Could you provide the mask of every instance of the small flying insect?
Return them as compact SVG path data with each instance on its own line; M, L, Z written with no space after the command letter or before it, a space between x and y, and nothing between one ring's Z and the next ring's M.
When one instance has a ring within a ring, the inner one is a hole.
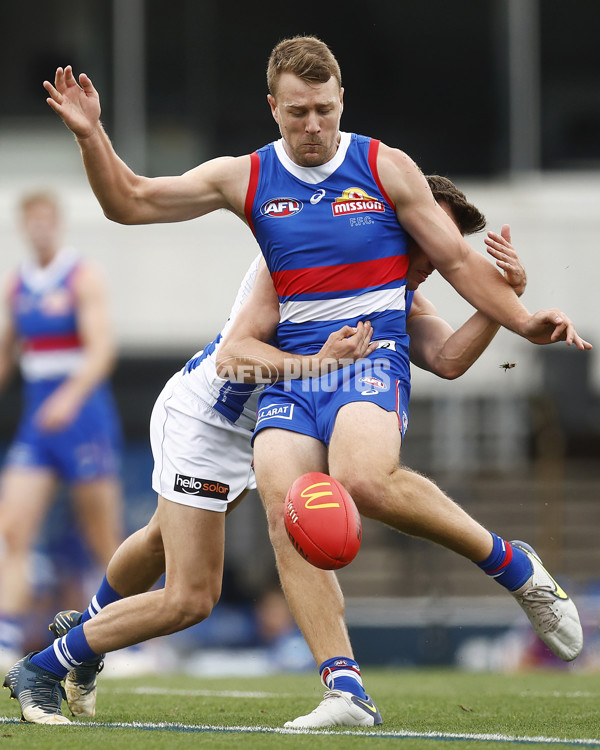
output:
M517 363L515 362L512 363L507 361L499 365L499 367L505 370L505 372L515 367Z

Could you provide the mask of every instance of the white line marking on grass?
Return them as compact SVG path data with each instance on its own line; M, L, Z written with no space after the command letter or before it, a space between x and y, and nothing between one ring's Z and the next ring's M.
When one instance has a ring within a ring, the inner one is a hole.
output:
M380 731L368 728L362 730L292 729L251 726L224 726L171 723L116 722L112 723L73 721L70 726L93 728L101 728L132 729L146 731L167 731L187 733L224 733L295 735L318 735L370 737L388 739L417 739L447 741L458 741L462 740L494 742L502 744L542 744L600 748L600 739L573 738L573 739L539 736L517 736L497 734L454 733L432 732L423 733L404 731ZM20 720L14 717L0 717L0 724L19 724Z
M268 698L295 697L295 694L241 691L224 691L206 690L178 689L143 686L135 688L123 688L107 689L103 684L102 691L105 692L125 694L166 695L171 695L191 697L210 697L253 698Z
M584 691L573 691L569 692L557 691L521 691L520 696L523 697L537 697L546 698L550 697L563 698L596 698L599 693Z

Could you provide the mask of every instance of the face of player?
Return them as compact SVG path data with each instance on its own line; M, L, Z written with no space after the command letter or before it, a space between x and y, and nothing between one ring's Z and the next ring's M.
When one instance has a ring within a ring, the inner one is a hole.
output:
M28 206L22 213L22 230L38 262L43 265L49 263L59 250L60 220L55 206L48 202L41 201Z
M435 268L424 251L413 239L409 239L408 249L409 263L407 274L407 282L406 286L407 290L414 291L435 271ZM442 201L438 204L456 224L456 222L451 209L446 202Z
M287 154L296 164L306 167L320 166L330 160L336 152L339 142L339 125L343 107L343 93L334 77L321 84L309 84L292 73L284 73L279 76L276 96L268 95L268 99L274 119L278 123Z

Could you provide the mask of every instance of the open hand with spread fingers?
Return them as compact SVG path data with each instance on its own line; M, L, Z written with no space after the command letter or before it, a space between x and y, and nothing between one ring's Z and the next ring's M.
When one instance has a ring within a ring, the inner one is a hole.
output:
M523 294L527 282L527 278L525 270L511 242L511 232L509 224L502 225L501 234L490 231L484 241L487 246L487 252L496 260L496 264L503 273L506 279L519 297Z
M46 101L49 105L60 117L77 138L83 139L88 137L98 125L101 111L99 96L90 79L85 73L81 73L76 81L71 65L57 68L54 84L44 80L43 85L49 95Z

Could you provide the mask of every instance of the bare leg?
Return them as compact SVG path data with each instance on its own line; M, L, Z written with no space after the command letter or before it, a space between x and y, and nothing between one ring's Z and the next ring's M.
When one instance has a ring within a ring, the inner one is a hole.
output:
M88 482L80 482L73 485L72 490L74 509L87 544L102 568L106 567L123 538L122 507L120 484L114 478L106 478Z
M156 582L165 571L165 554L157 510L146 526L130 535L118 548L109 562L106 573L107 579L112 588L125 598L148 591Z
M418 474L398 467L401 443L397 417L394 413L387 412L371 403L350 403L339 410L329 451L329 466L331 475L341 481L351 494L362 514L383 522L402 532L433 541L474 561L484 560L492 551L492 539L490 533L478 523L428 479Z
M160 526L165 553L166 569L165 587L161 590L138 594L113 603L104 608L97 616L85 623L84 630L90 648L98 654L123 648L151 638L179 631L203 620L209 615L220 595L223 567L224 533L225 514L197 509L171 502L159 497L157 516Z
M109 562L106 573L107 579L112 588L122 596L127 597L148 591L156 582L165 571L165 554L158 514L157 510L146 526L130 535L118 548ZM244 491L233 501L227 505L226 516L238 505L248 492Z
M56 490L56 481L53 474L45 469L33 469L17 467L7 467L2 476L0 511L0 537L4 544L4 558L0 567L0 609L4 616L16 616L24 614L29 609L31 596L28 567L31 549L39 531L41 525L47 514L49 505Z
M335 572L319 570L301 558L290 543L285 529L283 517L284 500L290 486L297 477L309 471L327 471L325 449L322 443L308 436L284 430L264 429L256 436L254 447L255 470L268 521L270 537L275 554L282 587L293 615L313 654L317 665L334 656L353 656L345 623L343 596Z

